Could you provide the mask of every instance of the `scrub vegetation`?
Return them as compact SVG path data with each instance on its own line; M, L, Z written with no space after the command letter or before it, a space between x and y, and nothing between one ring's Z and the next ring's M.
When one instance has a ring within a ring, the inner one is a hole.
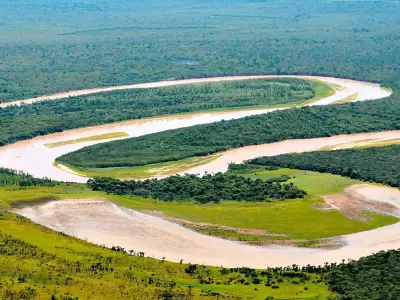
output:
M400 145L390 145L392 146L373 147L362 149L352 149L329 151L320 151L300 153L287 154L269 157L261 157L247 161L248 164L273 166L296 169L309 170L320 172L336 174L360 180L382 183L396 187L400 187Z
M334 90L319 81L310 81L291 78L278 78L274 79L263 79L184 85L156 88L117 91L74 97L52 101L43 101L29 105L15 106L0 109L0 116L2 123L0 130L0 146L6 144L43 135L70 129L143 118L163 115L215 110L228 110L236 108L259 107L290 107L328 95ZM314 87L318 89L317 93Z
M275 142L290 139L300 139L331 136L341 134L393 130L399 129L400 102L398 97L393 96L386 100L371 101L338 105L305 107L268 113L235 120L226 121L166 131L135 138L86 147L72 153L57 158L58 162L82 168L101 168L145 165L160 162L173 161L195 156L204 156L237 147Z

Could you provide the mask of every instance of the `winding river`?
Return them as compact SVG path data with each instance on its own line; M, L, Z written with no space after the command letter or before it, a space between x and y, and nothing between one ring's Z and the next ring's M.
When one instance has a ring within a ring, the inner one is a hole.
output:
M45 144L78 139L103 134L117 132L125 132L130 137L136 137L157 132L225 120L235 119L253 115L266 113L277 109L239 109L225 112L205 112L144 119L71 130L34 138L30 140L20 142L0 148L0 166L23 171L38 177L47 177L55 180L77 182L86 182L87 178L81 176L67 169L54 166L55 159L60 156L87 146L112 140L100 140L67 145L49 149ZM300 76L280 76L284 77L292 77L318 80L337 86L335 94L327 98L318 100L310 105L324 105L331 104L355 95L355 101L373 100L389 96L391 92L375 84L345 79L326 77ZM84 95L108 91L126 89L151 88L187 84L265 78L271 78L279 76L236 76L231 77L225 77L194 79L175 81L168 81L86 90L75 91L30 99L11 102L2 105L17 105L22 103L27 104L39 101L49 101L72 96ZM213 164L202 169L211 172L222 170L220 164L216 170L210 167L217 165ZM262 155L261 151L257 153L253 147L251 152L258 156ZM238 151L246 152L249 148ZM319 148L311 148L311 150Z
M310 249L287 247L254 247L199 234L173 223L118 206L105 200L66 200L52 202L39 206L20 209L18 212L36 222L56 230L65 232L94 243L109 246L116 245L145 252L147 256L159 258L165 257L171 261L181 261L212 265L261 267L297 264L322 264L326 261L338 261L349 258L356 259L380 250L400 248L399 223L374 230L345 236L339 238L345 246L336 250ZM85 142L48 149L45 144L116 132L126 132L130 138L166 130L266 113L273 109L248 109L223 112L206 112L146 119L92 127L39 137L0 148L0 166L23 171L38 177L47 177L57 180L80 182L85 182L87 178L53 165L55 158L63 154L74 151L86 146L108 141L106 140ZM400 137L400 131L383 132L345 135L324 138L301 140L291 140L270 144L245 147L228 151L210 163L188 170L191 173L198 173L224 171L230 162L238 162L263 155L274 155L296 151L298 152L309 151L350 142L368 140L384 141ZM390 92L375 84L337 78L304 76L281 76L316 79L336 86L335 94L327 98L319 100L311 105L326 105L350 98L354 101L373 100L389 96ZM27 104L39 101L49 101L67 97L115 90L160 87L181 84L277 77L279 76L237 76L169 81L76 91L12 102L1 106ZM391 214L399 216L400 194L398 190L385 187L365 185L356 190L363 198L369 201L390 203L396 208Z

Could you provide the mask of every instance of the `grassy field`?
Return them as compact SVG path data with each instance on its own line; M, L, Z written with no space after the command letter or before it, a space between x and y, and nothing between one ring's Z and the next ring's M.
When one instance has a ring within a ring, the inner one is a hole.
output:
M0 281L4 289L0 287L0 299L49 299L53 295L57 299L123 299L171 299L164 297L169 293L180 299L217 299L222 296L230 298L239 297L246 299L265 299L268 295L280 299L325 299L331 294L325 284L315 275L310 274L309 278L303 282L292 283L293 279L271 273L273 278L268 279L267 274L257 270L252 276L237 272L221 273L221 268L205 267L199 268L193 275L186 272L188 265L165 262L153 259L127 255L90 244L84 241L72 238L44 228L16 215L0 211L0 249L4 255L0 256ZM83 185L61 185L56 187L20 189L0 189L1 207L25 204L31 199L45 201L51 198L77 198L103 196L87 190ZM255 283L254 277L260 278L261 282ZM279 288L271 288L274 284ZM11 294L15 298L8 298Z
M45 144L46 147L50 148L54 148L62 146L67 145L75 144L84 142L111 139L124 137L128 137L129 136L127 133L123 132L113 132L115 133L110 133L98 135L77 139L58 142Z
M131 199L117 196L107 196L112 200L121 205L138 210L162 211L166 216L197 222L201 222L245 229L265 230L272 233L285 235L285 239L320 239L372 229L397 222L398 218L372 213L368 213L372 220L368 222L350 220L337 211L322 211L314 209L314 205L324 203L319 196L340 193L348 186L361 182L335 175L306 171L281 169L274 171L261 171L241 174L253 178L267 179L284 175L289 175L295 177L289 180L309 194L305 199L293 200L274 203L255 203L231 201L223 201L219 204L168 203L135 197ZM214 235L242 240L268 240L272 237L245 236L227 231L210 229L202 231Z

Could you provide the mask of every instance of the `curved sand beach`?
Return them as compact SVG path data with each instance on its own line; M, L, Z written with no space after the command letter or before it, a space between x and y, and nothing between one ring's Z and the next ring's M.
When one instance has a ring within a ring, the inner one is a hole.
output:
M186 262L218 266L233 267L243 266L255 268L264 268L270 266L286 266L294 264L303 265L311 264L320 266L326 262L340 262L344 259L357 259L381 250L395 249L400 247L400 223L368 231L337 237L345 246L335 250L314 249L276 246L261 247L251 246L200 234L165 220L125 208L120 207L106 200L69 200L55 201L39 206L24 208L16 212L36 222L52 229L66 233L93 243L110 247L118 245L128 250L143 251L146 256L160 259L164 257L170 261L178 262L182 259ZM397 208L392 214L399 217L400 199L400 191L392 188L364 184L355 186L352 190L369 201L389 202Z
M246 109L222 112L209 112L195 113L176 116L159 117L104 125L66 131L61 133L47 135L20 142L0 148L0 166L23 171L38 177L47 177L55 180L77 182L86 182L87 178L74 173L64 167L58 168L53 165L56 158L71 151L75 151L86 146L92 145L112 140L100 140L67 145L54 148L48 148L44 144L77 139L103 134L117 132L126 132L130 138L162 131L225 120L235 119L253 115L266 113L276 109ZM322 105L331 104L357 94L355 101L371 100L389 96L390 92L382 88L377 84L337 78L305 76L281 76L282 77L290 77L314 79L338 86L334 95L317 101L311 105ZM21 101L26 104L38 101L61 99L67 97L115 90L139 88L150 88L166 86L199 83L260 78L271 78L279 76L237 76L235 77L223 77L169 81L87 90L75 91L31 99ZM201 168L188 171L192 173L201 173L206 170L210 172L223 171L222 160L230 161L241 162L241 160L231 159L224 154L224 158L218 159L218 166L214 170L215 163L207 165L207 169ZM320 147L313 147L311 143L308 151L317 149ZM260 151L254 151L255 155L259 156L264 154ZM243 154L244 160L257 156L250 156ZM4 104L8 105L22 103L20 101ZM236 149L246 154L247 149L242 150ZM355 136L355 140L364 138ZM303 140L302 144L307 144Z

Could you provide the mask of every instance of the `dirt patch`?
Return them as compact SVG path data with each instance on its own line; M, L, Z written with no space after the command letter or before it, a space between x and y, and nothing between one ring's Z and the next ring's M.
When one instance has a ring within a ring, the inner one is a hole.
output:
M341 213L347 218L361 221L366 222L371 221L371 218L364 211L369 211L381 214L394 215L398 208L390 203L367 200L358 191L359 185L354 185L344 190L344 193L324 196L323 197L325 204L315 206L316 209L323 210L337 210Z

